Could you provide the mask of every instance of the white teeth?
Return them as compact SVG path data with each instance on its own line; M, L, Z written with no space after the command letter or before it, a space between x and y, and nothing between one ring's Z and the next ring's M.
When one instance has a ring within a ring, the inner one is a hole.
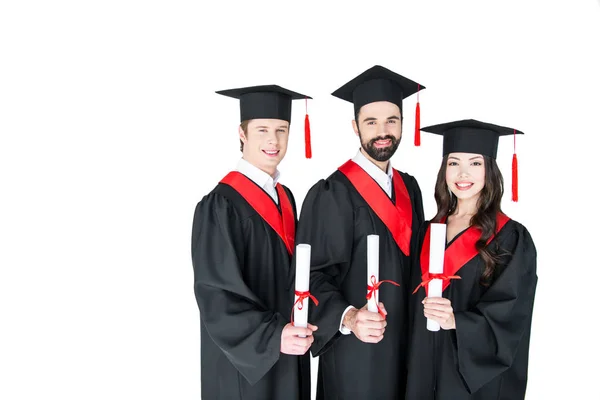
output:
M265 153L269 154L270 155L274 155L278 153L278 151L266 151L265 149Z
M468 187L472 185L471 183L457 183L458 188L459 187L464 188Z

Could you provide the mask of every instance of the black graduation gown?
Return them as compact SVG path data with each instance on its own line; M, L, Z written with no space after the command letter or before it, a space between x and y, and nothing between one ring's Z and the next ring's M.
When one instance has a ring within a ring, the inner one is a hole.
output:
M410 267L409 258L402 253L388 229L354 187L345 175L338 170L329 177L316 183L308 193L303 203L296 239L297 243L311 244L311 262L310 291L319 300L319 305L309 307L309 321L318 326L311 349L313 356L319 356L317 398L330 400L345 399L398 399L404 396L405 358L407 339L407 320ZM382 341L376 344L363 343L352 334L342 335L339 330L342 315L347 306L363 307L367 301L367 237L370 233L379 235L380 251L379 280L392 280L399 283L399 287L384 283L379 289L379 300L384 303L388 313L386 330ZM421 192L416 180L410 175L400 172L411 200L412 210L412 230L415 238L418 228L424 219Z
M536 267L536 249L528 230L516 221L509 220L488 245L505 253L490 285L486 288L479 283L484 266L483 260L478 254L460 268L457 274L461 280L451 280L449 285L443 292L443 297L450 299L455 316L456 330L427 331L422 302L426 291L421 287L411 301L411 341L408 370L407 400L513 400L524 399L526 389L530 331L535 290L537 282ZM417 261L413 270L413 286L417 286L421 280L421 266ZM422 248L421 243L428 225L426 222L421 231L418 249ZM447 244L447 250L459 241L464 232Z
M292 399L310 400L310 359L308 353L300 357L280 353L281 332L290 319L293 301L294 272L290 265L291 258L282 239L235 189L221 183L199 202L195 211L192 238L192 254L195 280L194 287L201 318L201 388L203 399L244 400ZM297 217L294 199L288 188L284 187L292 204L295 222Z

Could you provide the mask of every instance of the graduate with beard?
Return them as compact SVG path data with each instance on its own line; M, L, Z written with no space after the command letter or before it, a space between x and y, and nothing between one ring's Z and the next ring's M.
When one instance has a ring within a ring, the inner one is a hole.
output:
M203 399L244 400L310 400L310 359L307 351L313 340L312 333L317 327L309 324L307 328L295 327L290 321L294 298L293 287L295 271L291 263L297 218L294 198L290 190L278 182L280 175L277 166L286 154L291 118L292 100L307 97L274 85L225 90L217 93L240 100L241 123L239 128L242 156L235 170L230 172L197 205L194 216L191 247L194 272L194 288L201 320L201 386Z
M374 66L340 88L332 95L353 103L355 118L352 123L354 131L360 140L360 148L355 155L327 178L319 181L309 191L303 203L297 234L297 242L311 244L310 292L319 300L319 306L310 308L310 320L319 326L311 350L314 357L319 356L317 398L330 400L343 399L398 399L404 397L407 335L407 301L410 293L409 278L411 240L424 219L420 188L414 177L391 167L390 159L400 144L402 133L402 100L425 87L381 66ZM379 281L392 280L379 288L380 312L368 312L367 307L367 235L379 234Z
M446 224L447 234L443 273L435 278L442 279L442 297L427 297L427 283L434 277L429 275L430 223L425 223L421 230L415 253L419 254L413 269L413 284L418 290L412 298L411 338L406 400L524 400L526 390L530 331L537 279L536 270L536 249L530 234L524 226L505 215L500 206L503 194L503 178L496 162L496 156L499 136L522 134L513 129L473 120L463 120L424 128L423 131L443 135L443 158L436 182L435 195L438 210L431 222ZM427 318L437 322L442 328L438 331L428 331ZM515 169L513 179L513 200L517 200ZM512 166L516 169L516 154Z

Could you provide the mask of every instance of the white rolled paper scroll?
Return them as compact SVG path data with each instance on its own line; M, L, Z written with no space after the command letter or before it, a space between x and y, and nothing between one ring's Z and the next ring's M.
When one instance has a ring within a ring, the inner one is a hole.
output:
M373 286L373 281L372 277L374 276L374 281L375 283L379 282L379 235L367 235L367 286ZM368 301L367 309L371 312L378 312L378 291L376 289L371 297Z
M309 292L310 267L311 246L307 244L298 244L296 247L296 257L295 292ZM295 302L294 313L294 326L306 328L308 323L308 314L309 298L305 298L300 302L296 303L299 297L298 295L295 295L294 304Z
M430 242L429 265L429 274L442 274L444 270L444 257L446 245L446 224L438 223L430 223ZM442 290L443 280L439 279L433 279L428 284L428 297L442 297ZM439 331L440 326L435 320L427 319L427 329L430 331Z

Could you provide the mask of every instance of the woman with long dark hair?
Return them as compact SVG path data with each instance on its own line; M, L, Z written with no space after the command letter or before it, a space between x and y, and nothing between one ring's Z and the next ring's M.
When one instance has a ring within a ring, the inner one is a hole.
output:
M504 190L503 178L496 162L498 136L521 133L512 129L473 120L464 120L422 128L422 131L443 135L443 158L436 182L435 197L438 209L434 218L422 227L415 252L420 255L414 265L411 276L416 292L411 303L410 349L406 400L475 400L524 399L526 388L530 331L536 284L536 249L530 234L524 226L506 216L500 208ZM446 243L443 274L429 275L430 222L446 224ZM427 284L432 278L442 279L442 297L427 297ZM433 332L427 329L427 319L437 322L442 329Z

